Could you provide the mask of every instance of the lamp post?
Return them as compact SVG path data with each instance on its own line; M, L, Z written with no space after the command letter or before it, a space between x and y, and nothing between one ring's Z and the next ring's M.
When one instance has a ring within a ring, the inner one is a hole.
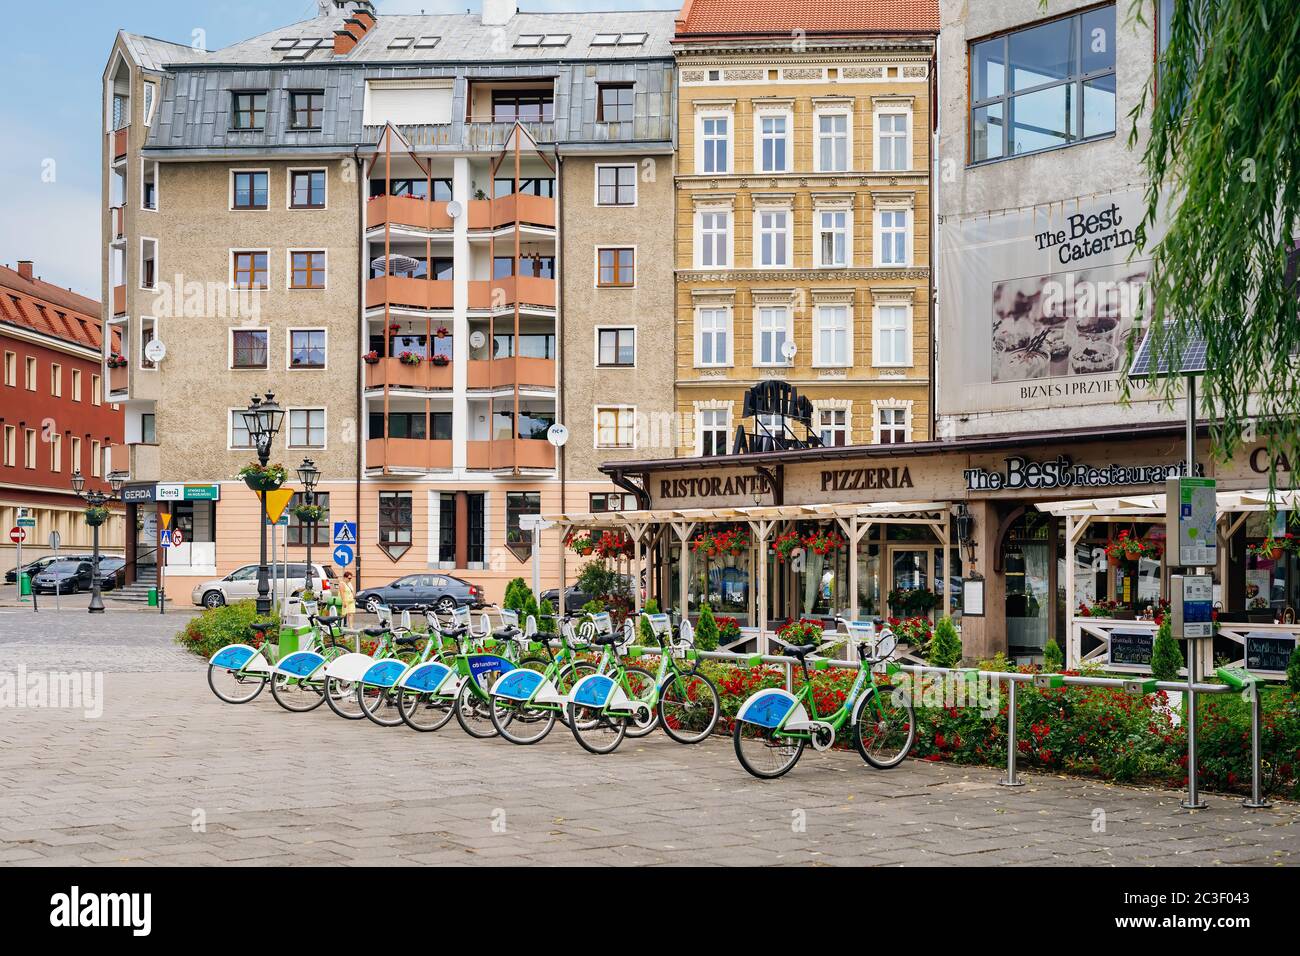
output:
M302 485L304 504L309 506L314 505L314 489L320 477L320 472L311 458L305 458L297 470L297 474ZM306 551L306 590L312 590L314 577L312 561L312 547L316 522L313 518L307 522Z
M123 475L115 473L109 475L111 493L107 494L97 490L85 491L85 479L80 470L75 470L71 477L71 484L75 493L87 503L88 508L101 508L111 501L119 500L124 481ZM102 613L106 610L102 599L100 583L100 541L99 530L102 520L91 523L93 534L92 590L88 613Z
M275 402L273 393L267 392L263 398L253 395L249 407L240 413L256 451L259 463L264 469L269 461L271 446L283 420L284 410ZM256 613L261 617L271 612L270 586L267 561L266 518L266 488L259 489L260 505L259 528L260 553L257 583Z

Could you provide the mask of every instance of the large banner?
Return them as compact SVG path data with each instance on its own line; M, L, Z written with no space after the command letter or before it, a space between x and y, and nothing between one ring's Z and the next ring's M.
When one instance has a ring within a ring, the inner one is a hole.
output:
M984 412L1054 410L1115 403L1119 397L1127 340L1133 334L1151 262L1136 252L1135 234L1145 209L1140 189L1044 205L1023 211L944 222L940 229L938 414L965 415ZM1142 401L1146 390L1134 389L1134 401ZM1078 423L1060 421L1054 427L1071 427Z

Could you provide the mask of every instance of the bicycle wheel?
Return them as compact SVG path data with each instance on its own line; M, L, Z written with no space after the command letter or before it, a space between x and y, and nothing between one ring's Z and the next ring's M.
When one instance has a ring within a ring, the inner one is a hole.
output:
M260 694L266 685L266 679L260 675L233 671L209 664L207 677L210 688L219 699L230 704L241 704L250 702Z
M488 739L497 735L496 724L491 713L493 706L487 688L483 687L483 682L474 683L474 678L468 678L462 685L456 697L453 708L457 721L468 735L477 739ZM508 711L499 718L507 723L511 716ZM498 672L491 672L493 683Z
M578 681L592 673L596 673L598 669L594 663L582 659L561 669L555 681L558 692L564 695L569 695ZM564 707L557 715L563 726L569 727L569 719L568 708Z
M323 683L319 680L277 674L270 680L272 696L280 706L291 712L300 713L310 712L324 703Z
M360 705L357 695L357 686L355 682L341 680L333 677L327 677L324 686L324 697L329 707L336 715L349 720L359 720L364 718L365 714Z
M496 732L505 739L515 744L524 745L536 743L545 738L554 725L557 712L549 707L529 707L525 702L502 699L489 709L489 714ZM520 661L518 667L544 673L549 664L545 659L533 657Z
M862 758L871 766L878 769L890 769L898 765L909 753L915 741L916 731L914 711L909 701L896 699L892 687L878 686L871 689L859 705L854 724L854 742Z
M630 718L613 716L604 713L603 708L585 706L570 702L567 706L570 728L577 742L588 752L599 755L612 753L621 743L626 734Z
M452 702L449 698L420 693L403 689L398 696L398 708L401 718L411 729L423 732L438 731L452 719L453 709Z
M626 667L629 695L632 699L644 701L648 704L654 694L655 686L654 674L640 667ZM638 738L646 736L654 731L660 722L657 708L649 708L650 717L641 722L630 718L626 723L628 738Z
M805 749L806 741L802 738L793 738L776 735L774 729L736 720L733 732L733 739L736 755L743 768L753 776L763 779L775 779L790 771L795 765Z
M716 688L708 678L698 673L678 673L667 678L661 687L658 714L662 727L669 737L682 744L694 744L706 739L714 730L720 715L720 700Z
M357 691L358 704L368 719L381 726L392 727L402 723L402 716L397 699L398 693L395 688L378 687L373 685L359 685Z

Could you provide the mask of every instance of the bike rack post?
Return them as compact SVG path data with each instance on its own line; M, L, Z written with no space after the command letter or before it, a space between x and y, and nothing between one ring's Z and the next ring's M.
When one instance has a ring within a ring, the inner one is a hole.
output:
M1192 810L1206 809L1206 804L1200 799L1198 781L1197 754L1197 699L1195 687L1198 677L1198 651L1195 640L1187 640L1187 688L1184 699L1186 706L1184 716L1187 729L1187 743L1188 781L1186 798L1179 804L1183 809Z
M1017 756L1017 738L1016 734L1017 712L1017 682L1014 677L1008 676L1007 746L1008 752L1006 777L1000 781L1000 785L1007 787L1019 787L1025 785L1018 779L1016 762Z
M1252 684L1250 688L1251 698L1251 740L1252 782L1251 796L1242 802L1244 807L1254 809L1269 808L1272 804L1262 794L1262 688L1257 684Z
M791 663L787 661L783 665L785 677L785 687L788 692L793 693L793 672Z

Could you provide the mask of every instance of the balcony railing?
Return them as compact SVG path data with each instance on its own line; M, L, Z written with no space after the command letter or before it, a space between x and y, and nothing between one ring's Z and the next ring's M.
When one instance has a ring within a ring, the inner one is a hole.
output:
M110 472L126 474L131 481L143 481L158 480L160 473L159 445L144 443L112 445L110 449ZM114 371L126 371L126 368Z
M448 203L407 196L380 195L369 200L367 206L367 225L372 228L382 226L386 223L436 231L453 229L453 221L447 211Z
M111 368L107 369L107 373L109 392L114 393L127 392L129 384L129 370L127 366L116 366Z
M432 280L399 276L382 276L367 280L366 308L374 308L388 305L427 309L451 309L453 305L453 282L449 280Z
M468 203L469 220L468 225L471 230L492 229L513 225L517 223L550 228L554 228L556 223L555 199L524 193L518 193L500 197L494 200L473 200Z
M124 218L125 206L114 206L110 208L113 239L120 239L124 237L125 233Z
M556 364L554 360L522 356L491 360L474 360L469 362L467 374L469 389L488 389L510 387L515 385L548 388L554 388L556 384Z
M372 438L367 441L366 452L367 467L374 468L440 470L450 470L452 466L452 442L445 440L408 439L396 438Z
M556 300L555 280L530 276L509 276L492 280L474 280L469 282L469 308L477 310L495 310L515 305L554 308Z
M112 293L112 299L113 315L118 316L125 315L127 310L126 301L126 289L125 285L113 286Z
M467 468L475 470L503 470L516 468L527 469L553 469L555 465L555 447L545 440L530 439L490 441L467 441Z
M125 126L114 131L109 135L112 137L113 155L114 160L118 160L126 156L128 149L128 136L129 126Z
M366 362L365 379L367 389L383 388L386 383L390 388L403 388L425 390L452 389L452 367L450 363L438 365L427 359L417 365L405 364L396 357L381 358L374 364Z

